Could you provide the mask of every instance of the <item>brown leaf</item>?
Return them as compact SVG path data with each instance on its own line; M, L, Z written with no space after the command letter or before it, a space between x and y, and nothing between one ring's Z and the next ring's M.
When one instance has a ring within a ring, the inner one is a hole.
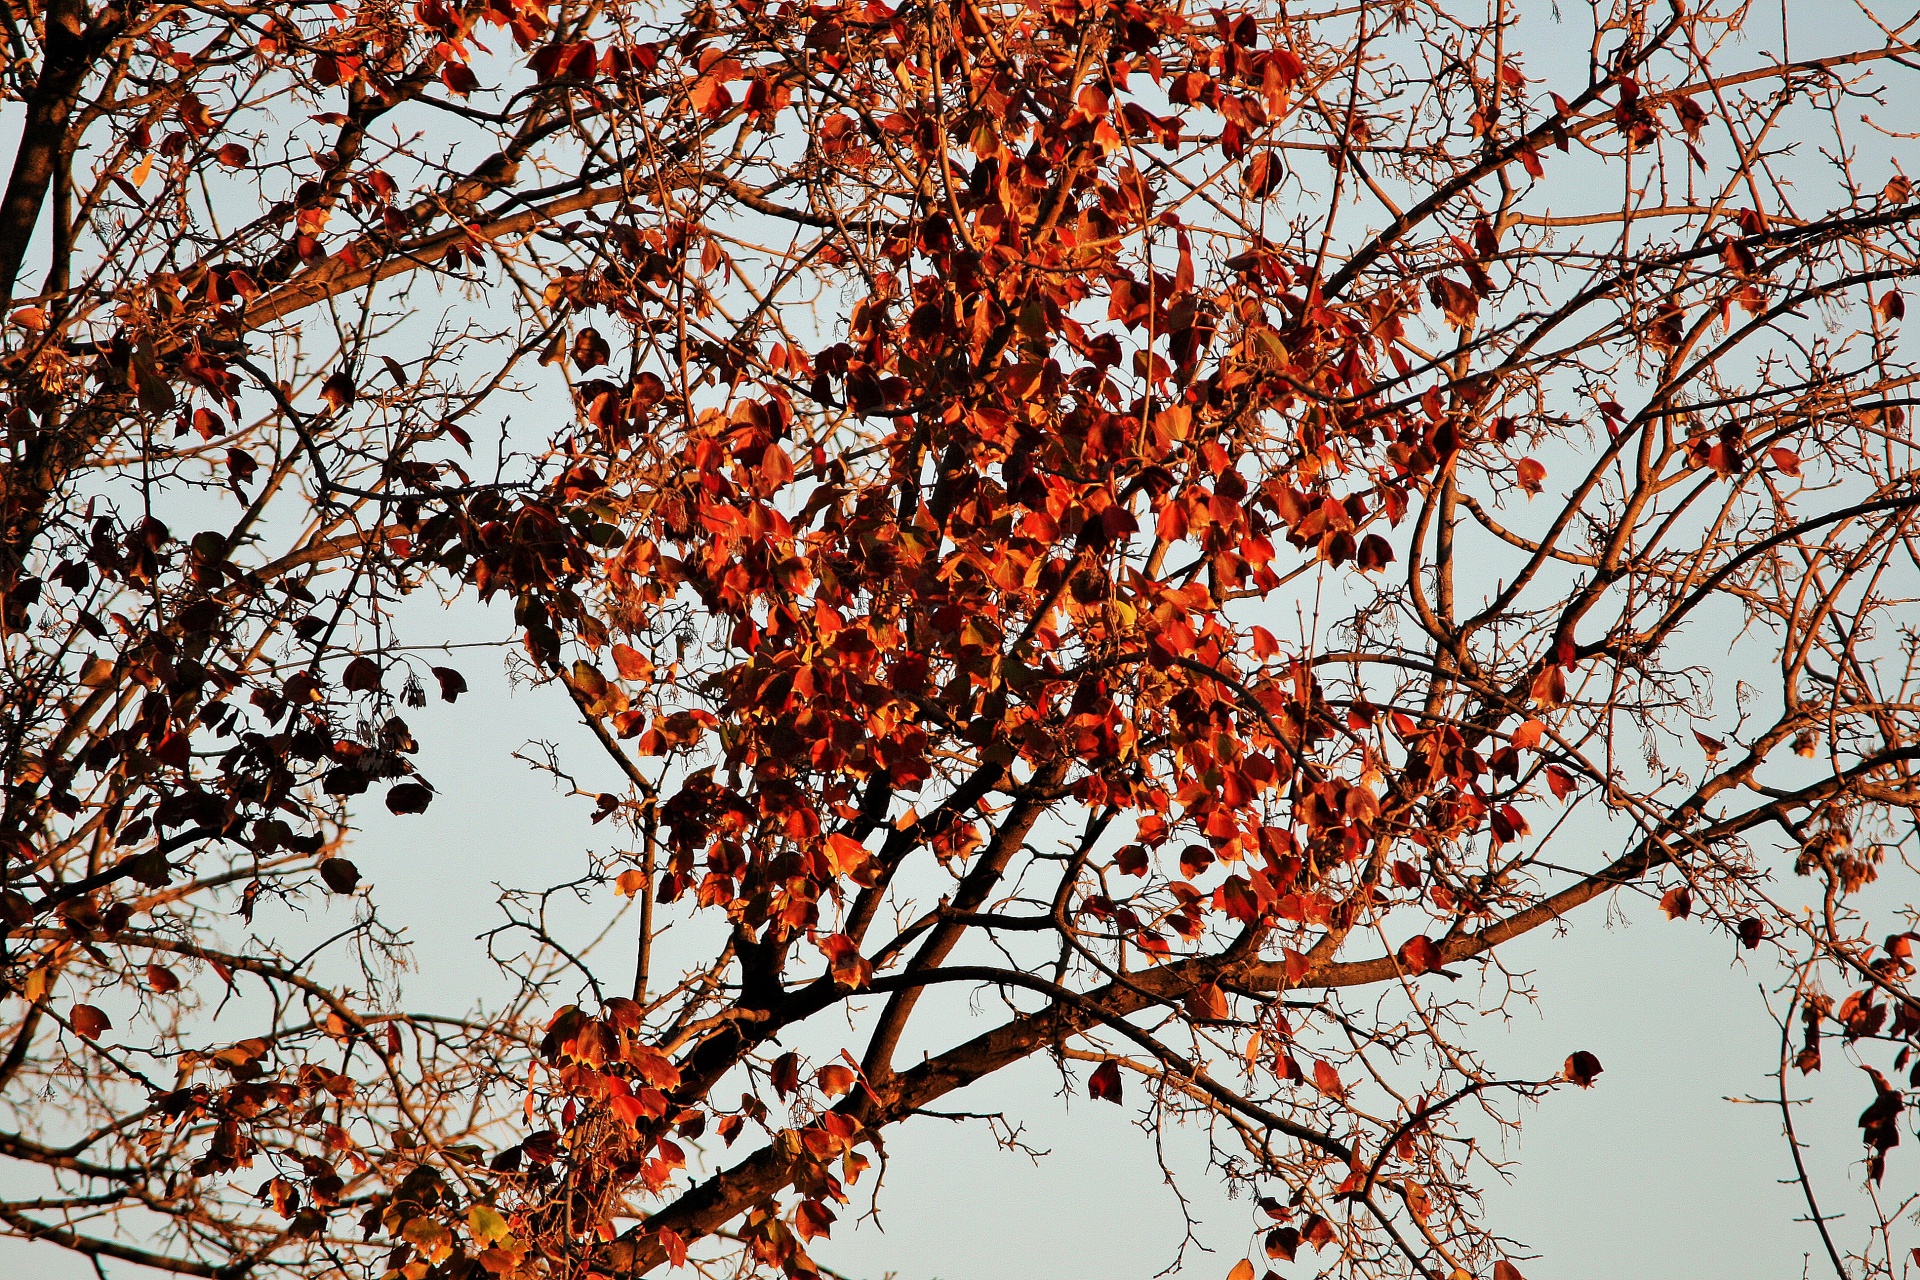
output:
M446 667L432 667L431 671L439 684L443 700L450 703L455 702L460 694L467 692L468 686L462 675L457 670Z
M1576 1051L1566 1061L1563 1067L1562 1077L1582 1088L1590 1088L1603 1069L1597 1057L1588 1051Z
M421 813L427 809L432 799L432 791L426 786L417 782L405 782L392 787L386 795L386 805L389 811L397 815Z
M582 330L575 338L569 355L575 366L583 371L609 363L611 354L610 345L596 329L589 327Z
M1521 1271L1511 1263L1503 1259L1495 1262L1493 1270L1493 1280L1526 1280Z
M164 996L172 993L181 987L180 979L168 968L156 963L150 963L144 968L149 988L156 994Z
M1671 919L1684 919L1690 915L1692 906L1690 890L1687 886L1681 885L1668 890L1661 900L1659 908Z
M344 371L337 371L324 381L320 389L321 396L332 412L340 412L354 403L357 393L355 385L349 374Z
M76 1033L90 1041L96 1040L106 1031L112 1029L112 1023L105 1013L96 1007L89 1004L77 1004L72 1007L70 1014L70 1022Z
M351 894L359 882L359 873L355 864L344 858L332 857L323 860L319 865L319 873L327 888L335 894Z
M380 667L373 659L363 655L355 658L349 663L342 677L342 686L349 691L373 691L381 688L382 678Z
M771 1068L771 1079L777 1093L783 1099L795 1092L799 1086L799 1060L797 1054L790 1051L776 1059Z

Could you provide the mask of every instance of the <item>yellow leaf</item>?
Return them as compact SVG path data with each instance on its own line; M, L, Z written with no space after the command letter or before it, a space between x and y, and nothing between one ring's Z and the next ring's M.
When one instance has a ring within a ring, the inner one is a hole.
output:
M501 1239L509 1234L508 1224L502 1215L488 1205L476 1204L469 1209L468 1222L474 1239L486 1245Z
M1254 1280L1255 1272L1251 1262L1243 1258L1233 1267L1229 1274L1228 1280Z
M150 154L142 158L130 175L130 180L135 187L142 186L150 175L152 167L152 158Z

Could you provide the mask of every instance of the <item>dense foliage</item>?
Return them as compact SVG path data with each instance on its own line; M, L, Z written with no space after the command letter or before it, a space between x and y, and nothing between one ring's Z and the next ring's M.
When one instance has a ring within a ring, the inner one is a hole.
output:
M1168 0L630 4L620 0L52 2L9 7L3 89L21 127L0 215L5 465L0 484L0 902L7 1231L184 1275L614 1276L683 1266L807 1276L893 1127L1010 1063L1046 1054L1091 1097L1207 1128L1216 1176L1246 1186L1259 1215L1236 1273L1516 1277L1481 1201L1487 1136L1602 1066L1578 1043L1549 1079L1475 1050L1475 1014L1525 990L1499 949L1628 892L1725 939L1774 983L1794 1037L1771 1072L1857 1094L1867 1179L1896 1181L1920 999L1908 993L1920 731L1913 605L1920 494L1900 333L1920 207L1898 165L1913 63L1905 33L1856 13L1762 53L1743 5L1606 1L1550 18L1500 0L1203 9ZM623 786L584 795L611 846L589 875L530 856L525 878L618 905L639 963L618 973L528 915L494 1007L416 1010L385 998L395 948L352 864L351 816L370 803L433 824L437 744L405 715L482 682L416 601L439 593L512 609L516 677L562 690ZM1900 1199L1832 1231L1803 1172L1810 1220L1840 1276L1896 1273ZM353 899L350 928L319 940L254 924L258 903ZM670 917L707 948L667 963L652 941ZM972 998L981 1027L929 1015L942 989Z

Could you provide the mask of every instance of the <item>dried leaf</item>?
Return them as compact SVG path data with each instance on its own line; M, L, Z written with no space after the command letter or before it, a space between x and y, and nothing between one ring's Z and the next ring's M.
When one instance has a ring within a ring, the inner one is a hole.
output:
M88 1041L96 1040L105 1032L111 1029L113 1024L103 1011L89 1004L75 1004L70 1011L69 1020L75 1032Z
M1562 1077L1582 1088L1590 1088L1603 1069L1598 1058L1590 1052L1584 1050L1573 1053L1566 1061L1563 1067Z

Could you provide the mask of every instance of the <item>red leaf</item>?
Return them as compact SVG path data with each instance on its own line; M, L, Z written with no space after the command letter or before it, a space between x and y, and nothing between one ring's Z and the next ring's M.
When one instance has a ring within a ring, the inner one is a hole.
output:
M1792 478L1800 478L1802 461L1797 454L1783 447L1776 447L1769 450L1768 456L1780 472Z
M230 143L221 147L216 154L216 158L221 165L230 168L239 168L246 165L250 159L250 151L245 147L236 143Z
M439 683L443 700L450 703L455 702L460 694L467 692L468 686L462 675L457 670L446 667L432 667L431 671Z
M1511 1263L1503 1259L1496 1262L1493 1269L1493 1280L1526 1280L1521 1272Z
M1546 777L1549 787L1557 799L1564 802L1575 788L1574 778L1560 766L1554 765L1546 769Z
M1530 697L1534 702L1547 707L1559 706L1566 698L1566 686L1562 669L1558 664L1547 666L1536 675L1531 684Z
M1529 719L1515 729L1510 738L1511 744L1516 748L1526 750L1536 750L1544 737L1545 725L1539 719Z
M96 1040L106 1031L112 1029L112 1023L106 1014L96 1007L88 1004L75 1004L71 1010L70 1021L77 1034L90 1041Z
M1438 970L1443 962L1440 950L1432 940L1422 935L1417 935L1402 944L1397 954L1404 967L1411 973L1417 975Z
M348 665L343 676L342 683L344 688L350 691L372 691L381 688L381 673L378 664L372 659L363 655L355 658Z
M1105 1100L1118 1104L1122 1102L1122 1081L1117 1061L1109 1058L1095 1069L1088 1081L1088 1092L1092 1098Z
M1691 897L1689 887L1682 885L1669 890L1661 899L1660 906L1669 919L1685 919L1691 914Z
M170 969L158 964L151 963L146 966L145 971L149 987L154 993L163 996L179 989L181 985L180 981Z

